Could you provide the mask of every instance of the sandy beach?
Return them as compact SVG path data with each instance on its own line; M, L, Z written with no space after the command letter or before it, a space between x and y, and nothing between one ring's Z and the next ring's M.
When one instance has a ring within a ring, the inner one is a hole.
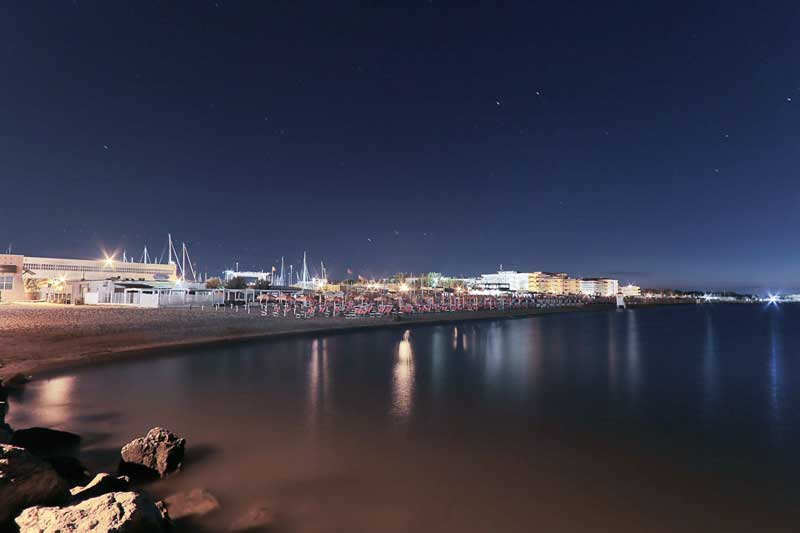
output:
M565 312L580 312L606 310L611 306L599 305L579 307L429 314L402 318L370 318L349 320L344 318L318 318L306 319L261 317L258 309L253 308L249 314L243 311L204 309L139 309L135 308L75 306L33 303L0 305L0 377L17 373L32 374L43 371L107 361L148 351L170 349L208 343L236 341L297 334L320 333L371 327L395 327L415 324L516 317Z

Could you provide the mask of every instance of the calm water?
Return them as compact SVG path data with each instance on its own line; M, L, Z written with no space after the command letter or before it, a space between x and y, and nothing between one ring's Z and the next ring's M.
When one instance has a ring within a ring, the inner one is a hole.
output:
M218 495L224 510L207 524L213 531L248 506L265 503L277 511L280 531L378 532L611 531L798 531L800 521L800 306L719 305L555 315L534 318L380 330L202 349L79 370L31 384L9 414L12 426L47 425L85 435L84 461L96 470L114 467L121 445L159 424L187 437L189 454L184 472L151 488L159 495L202 486Z

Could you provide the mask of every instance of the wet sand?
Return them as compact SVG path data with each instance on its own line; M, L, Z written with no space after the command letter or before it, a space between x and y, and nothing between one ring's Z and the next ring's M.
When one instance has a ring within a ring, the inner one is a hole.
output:
M376 327L406 326L413 324L518 317L552 313L608 310L612 306L603 304L578 307L428 314L411 317L345 319L323 317L308 319L261 317L259 309L253 308L249 314L241 308L238 312L228 309L220 310L195 308L143 309L111 306L107 307L74 306L36 303L36 304L0 304L0 376L8 376L18 372L28 374L113 360L145 352L207 344L298 334L318 333Z

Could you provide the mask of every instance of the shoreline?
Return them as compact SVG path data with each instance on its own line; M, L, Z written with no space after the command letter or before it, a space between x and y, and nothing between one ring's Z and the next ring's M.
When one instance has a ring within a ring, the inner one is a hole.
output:
M191 309L145 310L123 308L78 308L66 306L37 307L41 304L22 304L11 309L20 313L35 311L37 320L50 319L40 327L0 328L0 376L7 377L17 373L28 375L47 374L77 368L127 360L147 355L157 356L166 352L233 343L255 342L284 337L352 332L378 328L393 328L471 321L522 318L567 313L597 312L615 310L612 304L603 304L575 307L480 311L424 315L404 318L367 318L350 320L342 318L294 319L260 317L260 311L253 313ZM681 304L632 305L631 309ZM9 309L0 308L0 321ZM87 317L96 321L89 324L83 322ZM199 329L212 334L197 335Z

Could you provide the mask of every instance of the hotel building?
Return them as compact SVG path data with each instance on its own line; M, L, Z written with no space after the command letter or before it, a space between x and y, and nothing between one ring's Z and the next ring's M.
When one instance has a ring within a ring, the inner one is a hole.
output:
M534 272L529 274L529 283L530 291L536 293L554 295L566 295L581 294L581 280L568 277L567 273Z
M481 275L481 282L483 285L500 286L507 286L510 291L520 292L529 291L529 273L521 273L514 271L498 271L497 273Z
M621 286L620 290L623 296L628 297L637 297L641 296L641 290L639 286L628 284L629 285Z
M581 293L592 296L611 297L616 295L619 290L618 280L616 280L605 278L585 278L581 280Z

